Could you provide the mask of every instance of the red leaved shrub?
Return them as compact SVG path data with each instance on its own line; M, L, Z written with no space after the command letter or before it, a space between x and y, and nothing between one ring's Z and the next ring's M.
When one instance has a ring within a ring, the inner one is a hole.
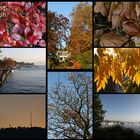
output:
M46 31L46 12L45 14L46 3L44 2L1 2L0 5L1 9L6 6L7 7L0 12L2 12L6 13L6 17L1 17L0 20L0 46L6 46L10 47L14 46L16 47L20 46L29 47L39 46L44 47L46 46L46 41L45 37Z

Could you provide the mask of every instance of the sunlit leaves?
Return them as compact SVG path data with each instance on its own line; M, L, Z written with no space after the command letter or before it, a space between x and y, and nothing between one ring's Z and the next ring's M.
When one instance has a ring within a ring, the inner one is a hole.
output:
M70 53L74 56L76 56L78 54L83 53L90 50L92 47L92 5L86 2L80 2L77 6L73 8L73 10L71 14L72 20L71 25L71 29L68 44L68 50L72 52Z
M122 85L122 78L121 69L121 65L117 59L118 58L115 58L112 64L112 68L111 75L113 79L113 80L115 83L120 85L121 87Z
M99 55L98 57L96 54L96 58L95 62L97 65L95 67L95 77L94 82L96 82L97 88L97 92L101 90L102 88L104 89L107 83L107 79L108 79L111 73L111 69L112 69L110 64L112 63L112 57L109 57L109 55L103 53L103 50L99 49L97 49L97 51ZM99 59L99 63L98 61ZM105 49L104 50L105 52Z
M122 89L124 92L127 91L133 87L130 86L125 84L127 78L127 84L130 83L134 85L136 84L139 88L140 84L140 48L127 48L117 49L119 48L112 49L112 51L109 55L108 51L109 53L108 49L102 48L104 49L101 48L97 49L97 54L94 55L94 82L96 82L96 88L98 93L101 89L105 89L105 88L107 84L107 79L108 79L110 75L117 86L118 84Z
M140 72L138 71L134 74L133 81L134 82L139 86L140 84Z

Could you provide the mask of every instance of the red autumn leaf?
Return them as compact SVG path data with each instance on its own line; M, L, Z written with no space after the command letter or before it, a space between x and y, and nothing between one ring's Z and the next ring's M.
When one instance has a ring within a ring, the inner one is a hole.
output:
M19 34L15 33L14 32L11 36L13 39L19 41L17 40L21 40L21 36Z
M1 2L0 5L3 5L8 7L6 11L6 17L2 17L2 18L0 21L0 46L20 46L24 47L29 46L31 47L40 45L44 46L45 42L46 44L45 39L43 42L43 34L47 33L46 32L46 16L43 9L42 11L40 8L45 8L46 6L46 2L5 2Z
M13 16L11 20L12 20L13 23L18 24L20 23L19 18L17 16Z
M24 31L25 36L29 35L28 34L31 30L29 27L26 27Z
M45 47L46 45L46 44L45 40L41 40L39 43L40 46Z
M33 36L37 39L41 39L42 37L42 33L39 29L35 29L34 34L33 32Z
M12 29L13 34L14 32L18 32L20 28L20 25L16 24L15 25Z
M26 2L25 7L25 11L27 11L31 9L32 3L30 2Z

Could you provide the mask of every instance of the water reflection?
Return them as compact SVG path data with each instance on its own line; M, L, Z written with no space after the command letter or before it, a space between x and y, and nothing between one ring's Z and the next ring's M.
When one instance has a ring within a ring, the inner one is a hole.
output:
M46 91L46 71L45 66L41 66L37 67L29 68L15 69L14 73L11 73L8 77L8 78L5 82L1 88L0 86L0 92L7 93L7 92L10 93L20 92L21 93L29 93L27 92L34 93L45 93Z
M126 128L130 128L134 130L135 132L140 134L140 122L121 122L117 121L115 122L104 122L102 125L102 127L110 127L114 126L119 125L122 127Z

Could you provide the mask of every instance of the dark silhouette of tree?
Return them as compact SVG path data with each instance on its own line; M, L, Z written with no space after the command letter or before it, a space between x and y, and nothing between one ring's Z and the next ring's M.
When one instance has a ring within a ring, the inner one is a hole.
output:
M77 72L75 73L69 73L67 77L67 84L63 84L58 78L58 81L52 89L50 93L49 94L49 98L51 99L49 107L48 118L48 133L54 137L58 139L91 139L92 137L92 132L93 126L92 122L93 120L92 115L93 117L92 110L92 78L91 73L87 73Z
M72 22L71 31L68 43L68 50L71 51L72 55L76 55L82 53L91 49L92 47L92 5L86 2L80 2L73 10L71 14L72 18Z
M104 115L106 111L104 109L103 111L103 106L100 100L99 95L100 94L94 94L94 130L97 131L95 130L99 131L97 130L101 127L101 123L102 123L104 119Z

